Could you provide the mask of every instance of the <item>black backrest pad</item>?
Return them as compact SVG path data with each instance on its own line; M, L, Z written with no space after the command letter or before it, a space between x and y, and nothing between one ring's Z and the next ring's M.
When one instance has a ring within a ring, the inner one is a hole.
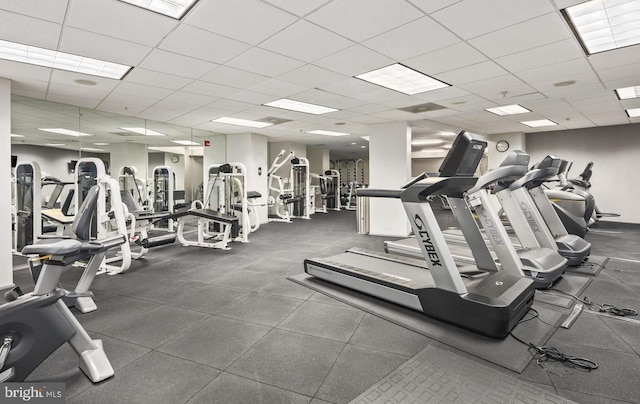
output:
M503 161L500 166L502 167L509 166L528 166L530 160L530 156L526 152L519 150L514 150L508 154L506 158Z
M96 208L99 195L99 185L94 185L89 190L86 195L82 204L78 209L71 227L73 232L79 240L87 241L90 240L91 224L91 220Z

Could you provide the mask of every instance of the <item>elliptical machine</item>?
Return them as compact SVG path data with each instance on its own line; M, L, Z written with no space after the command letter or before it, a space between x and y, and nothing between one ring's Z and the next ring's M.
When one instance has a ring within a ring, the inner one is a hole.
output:
M23 295L18 287L4 295L9 301L0 307L0 372L0 382L22 381L41 363L62 344L67 341L80 358L80 368L92 382L99 382L114 375L114 371L104 351L101 340L91 338L63 301L66 292L56 286L63 271L78 260L87 259L101 262L108 249L122 244L126 241L124 236L120 235L113 238L99 241L84 241L73 239L57 239L52 242L26 246L21 252L26 255L38 255L30 260L30 264L43 262L41 272L33 292ZM72 229L79 239L90 240L91 219L97 206L99 187L94 185L87 194L74 219Z

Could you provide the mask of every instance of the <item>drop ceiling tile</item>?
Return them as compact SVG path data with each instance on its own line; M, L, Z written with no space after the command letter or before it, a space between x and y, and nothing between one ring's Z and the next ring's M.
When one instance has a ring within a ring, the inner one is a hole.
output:
M171 113L172 117L178 116L194 110L199 108L198 105L182 103L168 100L165 99L158 102L148 109L158 110L165 109L163 110L174 111L176 115L173 115L173 112Z
M403 108L421 104L425 103L421 100L415 97L402 94L398 94L398 97L392 99L386 100L382 100L377 104L384 105L390 108Z
M316 25L310 23L304 20L300 20L271 37L259 45L262 48L294 58L302 61L311 62L339 51L353 45L353 42Z
M430 14L434 12L447 7L453 4L460 2L462 0L406 0L411 3L427 14Z
M572 80L578 75L589 74L594 75L593 70L585 58L579 58L547 66L521 71L516 74L515 75L524 81L529 83L544 82L560 82Z
M446 29L429 17L426 16L399 27L381 34L362 43L363 45L380 53L400 61L455 44L460 41L459 38Z
M217 100L217 98L211 96L182 91L176 91L168 96L163 100L169 101L188 104L201 106L209 104Z
M495 100L510 96L521 95L535 92L535 89L528 85L518 78L512 75L505 75L480 81L460 85L459 87L469 92L490 100Z
M448 108L455 109L462 111L468 111L470 108L481 109L498 106L494 103L483 98L473 94L442 100L437 102L437 104L444 106Z
M159 122L165 122L175 118L183 114L172 109L168 109L162 108L151 107L139 113L135 116L142 119L153 120Z
M351 47L314 62L315 65L325 68L329 70L349 76L353 76L393 64L395 61L389 58L360 45L355 45Z
M128 82L176 90L181 88L192 82L192 79L186 78L164 73L157 72L136 67L127 74L123 80L124 82Z
M636 98L634 99L620 100L619 102L623 109L640 108L640 98Z
M439 89L432 91L420 93L413 96L424 101L437 102L443 100L470 95L470 93L458 87L452 87L448 87Z
M230 111L234 113L239 112L246 110L255 106L254 104L224 99L220 99L208 105L208 107L224 110Z
M576 43L575 39L566 39L561 41L556 42L495 59L496 63L513 73L540 67L552 65L574 59L583 58L584 54L580 46Z
M133 66L137 65L148 55L152 48L132 42L119 39L78 29L73 27L65 26L62 32L59 50L68 53L90 57L101 60Z
M593 114L589 115L589 119L598 126L611 126L616 125L627 124L630 122L628 117L624 111L620 110L620 112L616 113L611 113Z
M241 90L241 91L234 93L230 95L226 96L226 99L243 102L256 105L260 105L274 100L274 96L255 92L247 90Z
M218 84L201 81L194 81L180 90L182 91L204 95L213 97L220 98L230 95L237 92L241 91L241 89L236 88Z
M0 76L13 80L26 81L32 81L30 80L47 82L49 79L53 69L46 67L33 65L5 60L0 59Z
M13 95L19 95L32 98L43 99L45 98L48 86L48 81L26 80L19 79L17 80L12 80L12 84L11 89Z
M425 74L432 75L457 69L466 66L482 62L488 60L486 57L469 45L463 42L462 42L406 60L404 64Z
M173 92L173 90L157 87L133 83L127 82L121 82L113 92L113 94L119 94L128 95L141 96L158 100L165 98Z
M640 85L640 75L637 73L640 72L640 63L636 63L609 69L602 69L597 72L598 75L604 84L606 88L613 89Z
M222 64L252 47L247 44L185 24L181 24L172 32L167 37L163 39L158 48L171 52L217 63Z
M638 52L638 45L636 45L595 54L589 56L589 60L595 69L599 70L640 63L640 52Z
M552 12L515 25L510 26L469 40L470 44L491 58L495 58L528 50L564 39L573 39L573 36L562 17L556 12Z
M47 21L1 10L0 11L0 21L3 21L0 25L0 37L4 40L56 50L61 32L62 25Z
M381 87L376 88L378 89L352 95L351 97L365 102L371 103L375 103L379 104L386 101L398 98L404 94L396 91Z
M213 63L161 50L155 48L144 60L139 66L146 69L168 74L195 79L200 77L214 69L217 65Z
M396 109L391 109L373 114L370 115L379 118L387 119L395 121L410 121L424 118L419 115L410 113Z
M183 21L188 24L243 42L256 45L296 21L297 17L257 0L219 0L217 1L200 1Z
M339 81L347 77L311 64L308 64L278 76L278 79L310 88L320 87L320 86Z
M276 79L269 79L256 85L252 86L248 88L249 90L264 94L268 94L273 96L282 97L286 97L303 91L308 88L302 86Z
M353 77L342 80L329 84L324 85L319 87L319 89L332 93L347 96L352 96L366 92L378 90L380 87L374 84Z
M10 0L3 0L0 4L0 9L9 11L24 15L26 15L41 19L58 23L62 23L66 12L68 0L51 0L44 2L40 1Z
M348 121L352 118L355 118L360 116L364 114L360 113L359 113L347 110L342 110L334 112L326 114L325 115L326 117L331 118ZM344 132L345 127L341 125L334 127L335 130Z
M300 17L304 16L330 2L332 0L307 0L303 1L295 0L265 0L265 2L273 5L279 8L296 15Z
M470 82L482 80L507 74L507 71L492 61L487 61L467 66L454 70L437 74L437 79L445 82L453 86Z
M93 109L99 105L103 98L91 96L76 94L73 95L48 93L46 99L48 101L60 103L77 106L83 108Z
M255 47L231 60L225 65L232 67L271 77L274 77L285 73L303 65L303 62L278 54L262 49Z
M349 108L348 107L348 111L352 111L363 114L370 114L384 111L388 109L388 107L382 105L376 104L365 104L360 106Z
M163 38L180 22L176 20L120 1L72 1L68 9L65 25L121 39L135 42L152 47L158 45Z
M464 0L434 13L430 16L464 39L469 39L521 22L555 11L553 6L549 1L511 0L495 0L488 2L484 0Z
M306 19L356 42L360 42L407 23L423 16L423 13L404 1L400 2L393 0L378 0L374 2L366 0L336 0L306 17Z
M303 92L293 95L292 99L299 101L311 103L325 106L338 109L344 109L364 104L364 102L360 100L335 94L317 89L310 89Z
M149 107L158 102L158 98L153 98L147 97L140 95L136 95L121 93L117 93L114 91L106 97L103 101L110 104L118 104L125 108L135 109L137 107L142 107L141 110Z
M222 65L216 68L209 73L201 77L200 80L218 84L221 84L238 88L247 88L263 82L269 79L269 77Z

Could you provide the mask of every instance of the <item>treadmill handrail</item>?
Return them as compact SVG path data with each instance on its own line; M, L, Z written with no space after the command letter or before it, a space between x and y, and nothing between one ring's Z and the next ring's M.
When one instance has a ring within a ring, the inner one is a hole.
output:
M527 172L528 168L525 166L505 166L503 167L499 167L490 171L479 177L474 187L466 192L469 194L476 192L495 182L500 181L514 180L523 177Z
M526 173L523 177L512 183L509 187L510 190L514 190L525 186L535 181L545 181L557 175L558 170L557 167L547 167L549 168L538 169L534 169Z
M356 196L361 197L365 197L388 198L393 198L400 199L403 190L394 190L376 189L364 188L360 188L356 190Z

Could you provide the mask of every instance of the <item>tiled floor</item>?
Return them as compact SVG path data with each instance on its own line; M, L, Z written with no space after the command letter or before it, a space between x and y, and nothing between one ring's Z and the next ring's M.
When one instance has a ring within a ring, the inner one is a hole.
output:
M249 244L233 244L230 251L210 250L176 245L154 248L145 259L136 261L127 273L114 276L98 276L93 287L98 307L96 312L76 315L91 334L102 339L116 372L112 379L93 386L76 367L77 357L64 345L32 374L31 380L50 380L67 382L68 403L347 403L430 344L447 348L442 344L288 281L287 276L303 272L302 262L305 257L330 255L354 246L381 250L383 238L358 235L355 231L355 212L316 214L311 221L267 224L252 236ZM640 385L636 380L640 370L640 321L630 322L585 312L570 330L558 330L548 343L570 354L592 358L601 365L597 371L585 373L556 364L546 364L544 369L533 361L521 376L490 364L499 370L576 401L590 403L640 402ZM593 282L586 293L592 300L640 308L640 264L614 260ZM601 223L587 237L593 244L593 254L639 260L640 227ZM16 271L15 281L28 290L31 283L27 271ZM69 287L80 274L69 272L62 278Z

